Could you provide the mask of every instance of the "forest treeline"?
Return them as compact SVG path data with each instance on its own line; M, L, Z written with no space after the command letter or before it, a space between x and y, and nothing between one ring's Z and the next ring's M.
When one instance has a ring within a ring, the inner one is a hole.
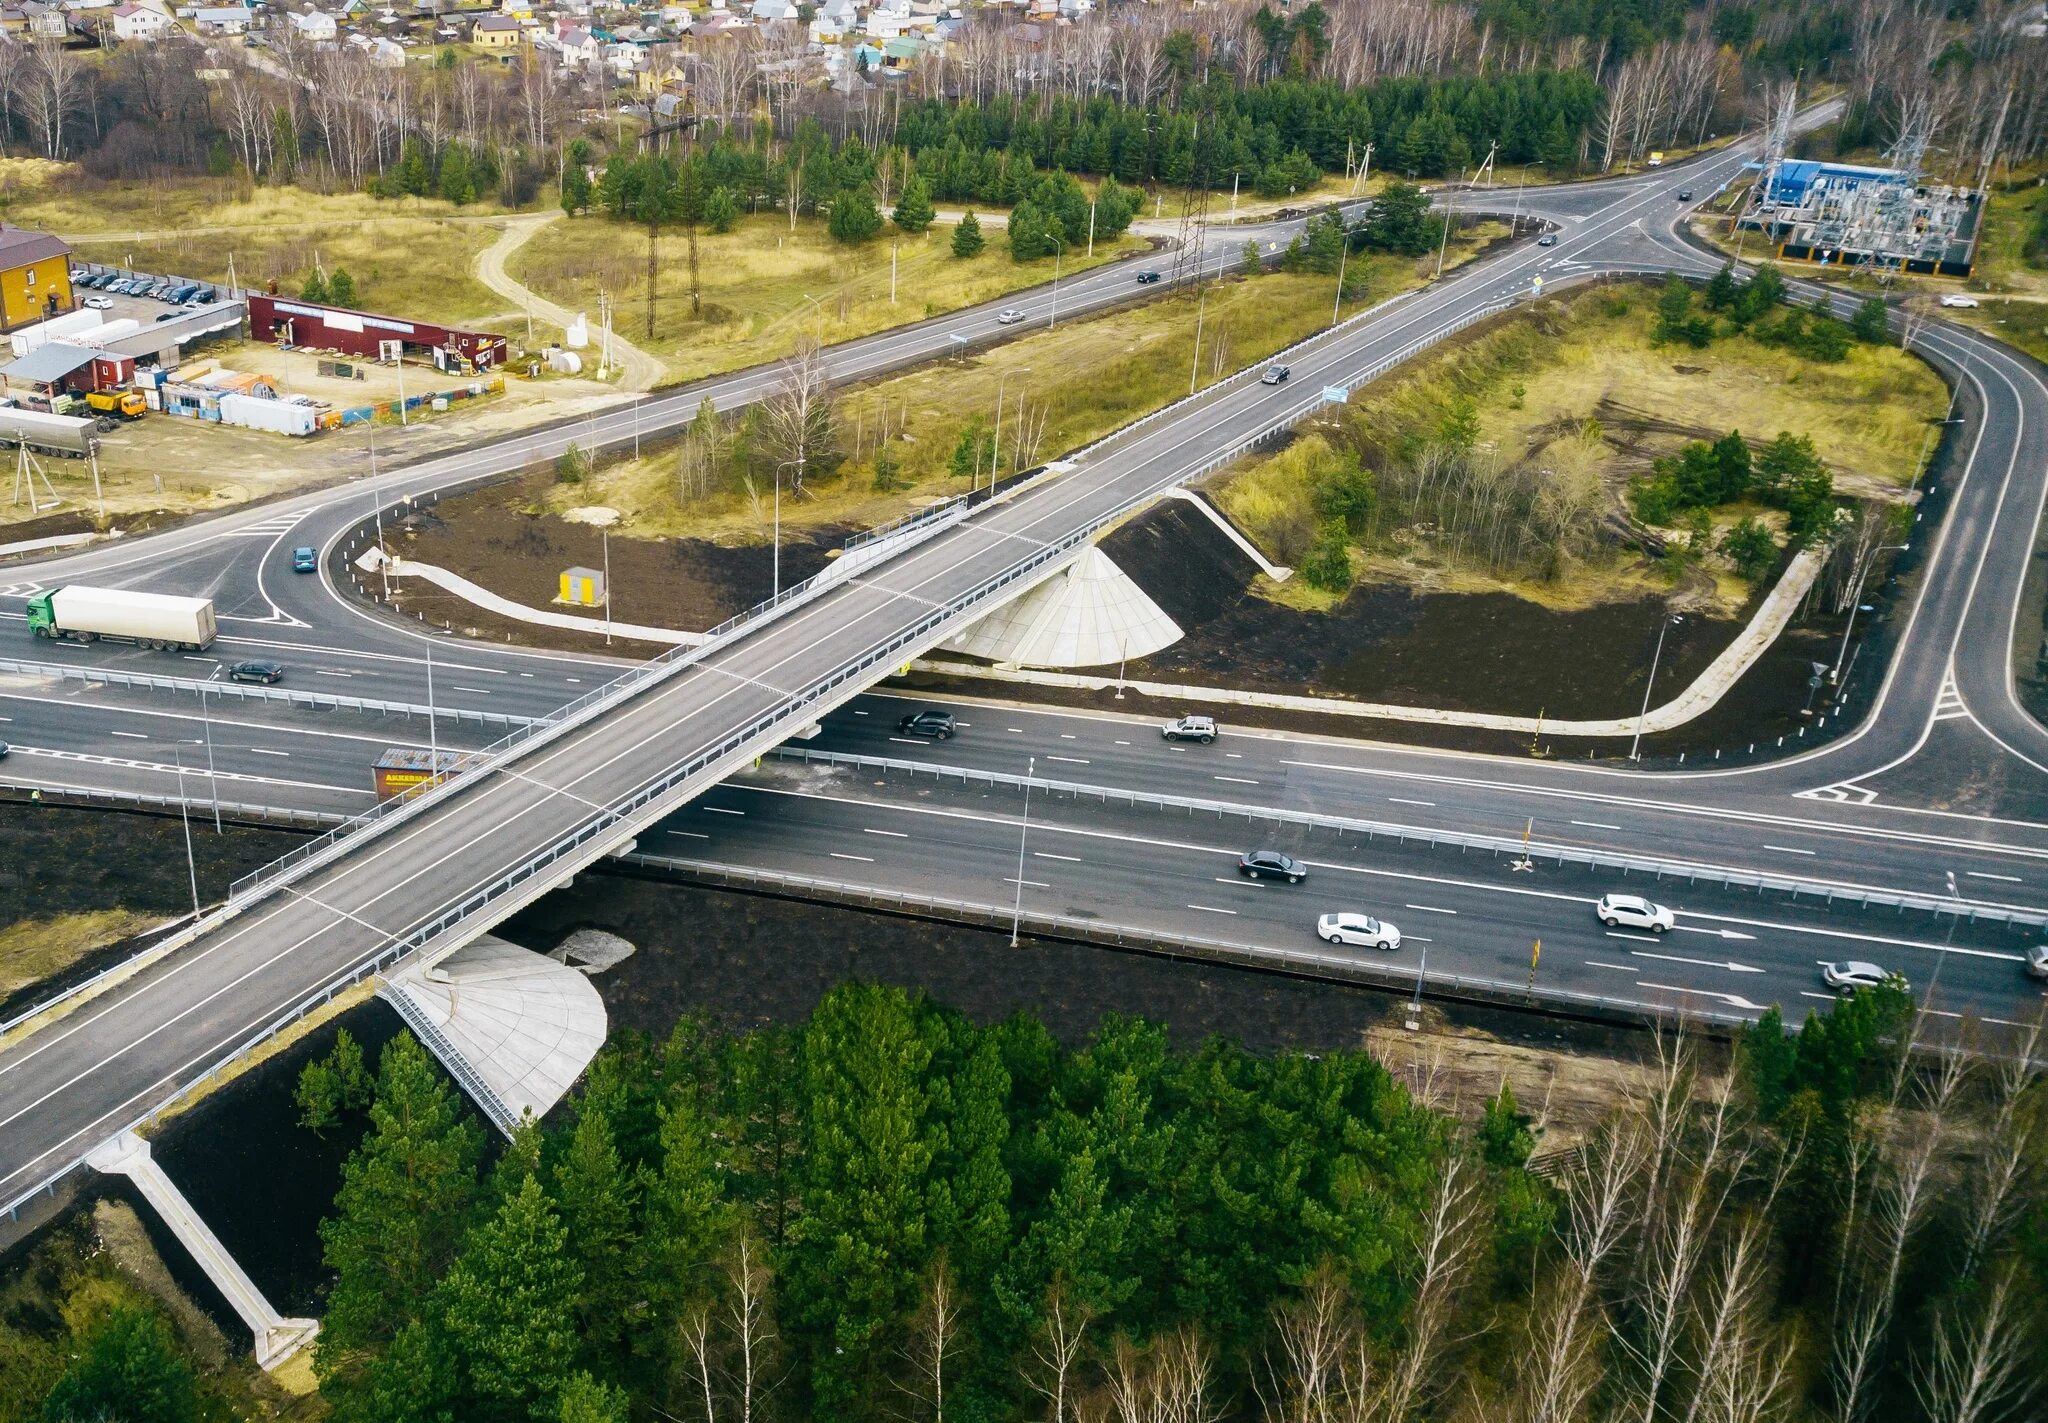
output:
M1363 1052L1253 1054L1220 1039L1184 1051L1146 1021L1108 1018L1085 1047L1065 1049L1027 1015L985 1027L897 989L852 984L830 992L805 1023L727 1035L687 1021L663 1043L619 1034L551 1124L526 1128L488 1165L483 1130L421 1048L401 1033L371 1070L346 1039L301 1081L311 1125L364 1124L322 1239L333 1276L315 1363L337 1420L900 1419L1351 1422L1355 1420L1885 1420L1999 1423L2039 1402L2048 1255L2048 1140L2038 1032L1997 1057L1905 1054L1918 1020L1903 988L1861 993L1788 1034L1774 1009L1726 1054L1678 1033L1659 1035L1608 1121L1531 1173L1532 1127L1508 1089L1461 1117L1424 1071L1402 1080ZM67 1410L93 1401L76 1379L59 1390Z

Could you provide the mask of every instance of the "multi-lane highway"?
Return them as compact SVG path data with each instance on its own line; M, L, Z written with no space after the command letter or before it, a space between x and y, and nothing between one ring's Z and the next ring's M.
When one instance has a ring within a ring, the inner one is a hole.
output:
M1344 384L1532 286L1605 271L1712 270L1674 231L1681 181L1705 195L1740 169L1731 151L1662 174L1527 196L1527 207L1559 222L1558 246L1517 245L1315 342L1293 357L1293 389L1240 382L1209 392L1007 502L991 506L615 699L597 720L538 736L526 752L237 911L137 978L0 1056L0 1204L13 1198L324 986L402 951L450 945L638 833L990 604L989 578L1049 566L1090 532L1258 432L1306 411L1320 386ZM1858 731L1804 758L1736 773L1671 776L1274 738L1219 742L1212 766L1113 734L1097 760L1080 729L1047 716L950 744L942 754L1007 758L1014 773L1032 751L1089 762L1066 780L1161 785L1254 805L1269 797L1353 813L1384 800L1416 826L1477 824L1498 835L1539 816L1553 844L1657 843L1671 859L1744 864L1779 855L1829 882L1924 894L1953 867L1962 902L2048 911L2036 866L2048 843L2037 812L2048 740L2013 700L2006 648L2044 490L2048 393L2025 363L1971 333L1936 326L1917 344L1967 389L1968 449L1878 704ZM322 576L294 579L280 555L295 543L333 548L379 501L460 484L546 457L572 438L586 444L685 419L706 394L726 405L754 397L772 376L754 373L711 382L573 430L526 437L192 528L17 571L11 592L79 579L212 594L222 609L227 655L288 655L301 686L323 676L345 695L423 703L426 635L359 607ZM139 693L15 673L4 685L9 780L192 794L187 757L211 756L215 773L239 777L233 800L355 811L367 797L363 765L381 744L475 741L478 731L392 715L202 702L197 690ZM434 655L435 703L532 716L598 686L616 663L500 648L449 644ZM1565 936L1586 932L1575 883L1560 901L1449 885L1471 908L1410 897L1499 931L1445 936L1445 954L1494 952L1554 919ZM993 319L986 309L840 348L832 357L841 376L943 353ZM1098 886L1124 882L1121 903L1170 931L1188 913L1247 920L1243 905L1196 905L1128 859L1104 863ZM2006 938L1984 943L1957 929L1968 1003L2023 1017L2026 1003ZM1942 781L1994 761L2015 767L1996 815L1962 815L1914 798L1902 770ZM1848 942L1773 921L1771 991L1794 994L1798 953L1833 958L1808 941ZM1113 268L1062 286L1061 312L1126 299L1128 274ZM1901 968L1934 952L1926 923L1897 935ZM1692 964L1644 959L1671 970L1660 982L1707 993ZM1173 848L1176 884L1218 847ZM817 843L845 834L845 824L790 822ZM98 664L108 653L42 648L30 655ZM1049 291L1010 302L1049 316ZM1298 933L1291 908L1260 931ZM825 736L872 735L849 725L858 703ZM872 855L847 876L892 874ZM162 672L165 657L115 657Z

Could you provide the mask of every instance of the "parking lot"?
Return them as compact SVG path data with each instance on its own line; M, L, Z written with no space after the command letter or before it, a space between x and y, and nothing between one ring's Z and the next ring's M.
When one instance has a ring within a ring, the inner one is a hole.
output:
M213 284L173 278L160 278L89 266L73 266L74 293L80 306L100 312L107 320L132 319L146 327L227 296ZM181 295L181 301L166 300L170 295ZM164 292L157 297L146 294L150 290Z

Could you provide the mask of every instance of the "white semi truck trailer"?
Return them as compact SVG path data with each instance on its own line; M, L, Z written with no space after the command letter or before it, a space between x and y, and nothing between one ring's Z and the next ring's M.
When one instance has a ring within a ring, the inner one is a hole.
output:
M34 596L27 604L27 622L34 636L88 642L105 638L166 650L204 651L214 640L218 630L211 599L69 585Z

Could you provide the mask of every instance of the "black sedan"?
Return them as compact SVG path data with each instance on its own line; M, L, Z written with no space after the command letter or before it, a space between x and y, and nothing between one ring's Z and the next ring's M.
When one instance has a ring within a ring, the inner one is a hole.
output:
M285 669L278 663L267 661L242 661L230 664L226 670L230 679L239 682L274 684L282 679Z
M1280 879L1290 883L1299 883L1309 874L1306 864L1281 852L1269 850L1253 850L1240 855L1239 874L1252 879Z

